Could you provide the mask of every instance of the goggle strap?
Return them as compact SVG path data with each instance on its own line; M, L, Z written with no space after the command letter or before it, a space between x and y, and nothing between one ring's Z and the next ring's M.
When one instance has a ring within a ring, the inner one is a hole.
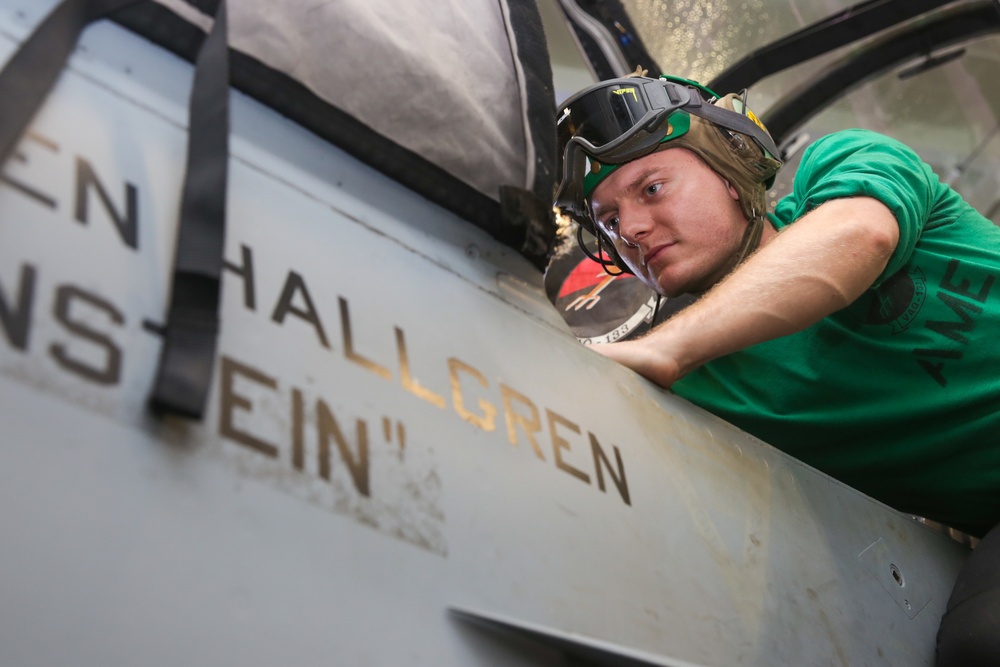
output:
M664 109L670 112L682 107L699 96L691 94L690 90L674 83L662 80L655 80L643 83L643 88L653 110Z
M730 130L744 134L752 138L763 149L773 157L777 158L780 154L771 137L758 125L746 116L709 104L696 103L687 105L684 110Z

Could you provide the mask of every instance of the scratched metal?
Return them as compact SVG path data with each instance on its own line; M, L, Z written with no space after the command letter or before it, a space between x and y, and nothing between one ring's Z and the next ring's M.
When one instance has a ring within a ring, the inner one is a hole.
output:
M580 346L545 300L537 273L509 249L236 93L222 335L209 412L203 424L153 419L143 409L160 342L142 323L162 320L183 152L188 66L111 25L95 27L21 146L24 159L3 171L52 203L0 183L0 290L10 323L28 323L22 341L0 335L0 563L0 663L21 665L208 664L560 665L562 656L527 640L500 640L451 618L448 609L471 609L539 631L668 665L932 664L933 636L964 550L952 541L817 473ZM128 248L93 192L84 222L74 213L81 158L91 165L119 209L130 182L138 192L138 245ZM33 3L1 1L0 48L5 55L41 11ZM902 606L891 566L919 596Z

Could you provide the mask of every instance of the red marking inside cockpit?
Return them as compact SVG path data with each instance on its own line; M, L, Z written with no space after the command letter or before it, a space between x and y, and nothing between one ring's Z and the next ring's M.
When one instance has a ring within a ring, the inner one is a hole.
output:
M558 299L582 290L592 288L607 279L609 275L600 264L586 257L576 266L560 287ZM635 278L631 273L623 273L614 278L615 280ZM612 267L612 272L618 269Z

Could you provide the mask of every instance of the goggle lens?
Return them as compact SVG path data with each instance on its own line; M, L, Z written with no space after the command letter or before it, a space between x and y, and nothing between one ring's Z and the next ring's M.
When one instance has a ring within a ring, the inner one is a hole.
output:
M560 145L564 145L574 136L584 139L597 148L605 145L626 134L642 120L650 110L644 91L639 85L612 84L589 92L567 103L559 119L558 129Z

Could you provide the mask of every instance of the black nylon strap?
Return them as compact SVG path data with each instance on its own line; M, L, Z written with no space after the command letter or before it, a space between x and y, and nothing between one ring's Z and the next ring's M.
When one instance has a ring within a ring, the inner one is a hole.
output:
M171 294L162 352L150 400L152 409L201 419L204 412L212 376L219 324L219 308L225 225L225 204L228 167L229 99L229 72L225 0L218 0L214 27L199 52L191 98L188 149ZM62 0L20 46L0 73L0 165L5 163L54 84L87 24L145 0Z
M187 164L184 182L170 302L161 357L149 403L154 412L167 412L198 419L203 417L212 377L219 329L219 308L225 232L229 125L229 63L226 0L219 0L214 25L199 53L191 96Z
M722 126L737 131L753 138L760 143L762 147L774 157L780 158L780 154L772 138L755 123L746 116L734 113L707 103L699 103L685 107L686 111ZM692 101L697 101L696 96L692 96Z
M114 11L136 3L141 0L65 0L54 8L36 29L20 46L0 73L0 164L6 163L31 120L46 98L73 50L81 33L88 24Z

